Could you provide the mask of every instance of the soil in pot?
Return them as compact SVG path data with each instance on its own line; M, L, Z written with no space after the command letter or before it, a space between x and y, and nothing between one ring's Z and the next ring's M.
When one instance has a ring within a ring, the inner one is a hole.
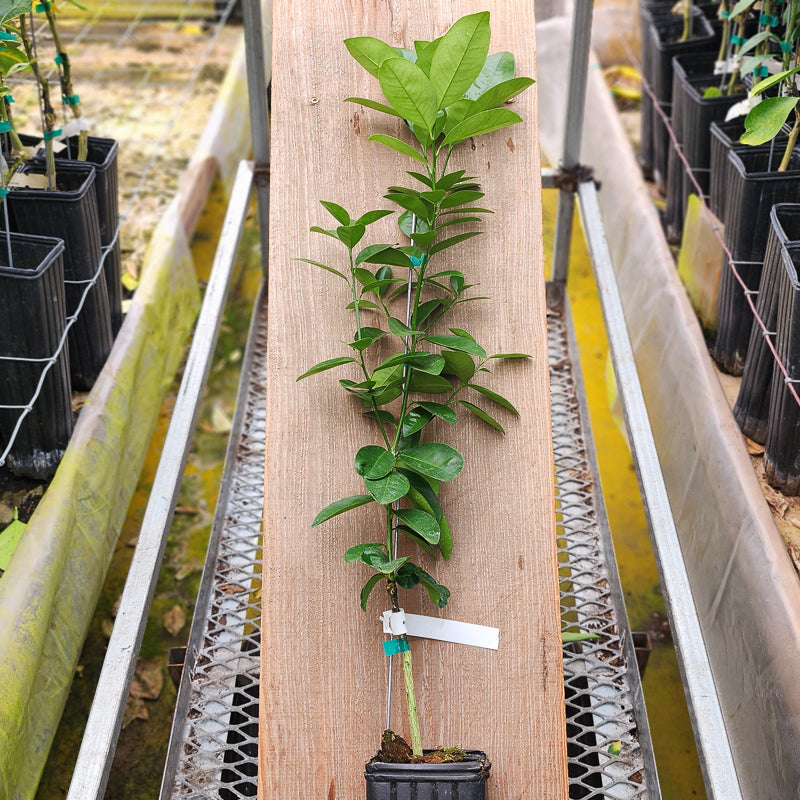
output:
M770 393L774 364L774 358L760 326L753 324L741 383L733 413L743 433L753 441L764 445L766 440L770 401ZM789 243L800 241L800 204L777 204L770 213L771 226L768 238L756 305L756 311L774 337L777 325L778 305L781 275L785 269L783 262L785 246L792 247Z
M107 288L104 271L100 268L101 248L96 196L94 189L95 169L90 163L58 160L56 190L16 187L10 191L7 199L13 228L18 231L64 239L64 271L67 318L78 315L69 332L69 358L73 389L89 390L100 372L111 349L113 338ZM23 173L44 175L44 164L29 160L22 168ZM95 283L84 297L86 287L93 279Z
M0 406L25 406L32 400L41 382L39 393L31 411L22 421L8 456L8 466L16 475L42 480L51 478L65 450L72 432L71 390L67 350L64 346L56 356L66 325L63 273L63 241L43 237L0 233L0 313L4 332L0 340ZM8 446L21 414L21 408L0 408L0 453ZM53 357L55 361L45 370L48 359Z

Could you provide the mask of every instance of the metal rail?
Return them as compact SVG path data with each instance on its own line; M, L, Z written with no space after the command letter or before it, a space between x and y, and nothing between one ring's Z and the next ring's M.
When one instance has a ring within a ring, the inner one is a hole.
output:
M190 446L203 387L209 370L228 291L235 258L251 193L253 173L251 164L241 162L237 174L205 296L147 507L144 516L137 545L127 578L69 790L68 800L99 800L104 794L122 721L124 710L158 575Z

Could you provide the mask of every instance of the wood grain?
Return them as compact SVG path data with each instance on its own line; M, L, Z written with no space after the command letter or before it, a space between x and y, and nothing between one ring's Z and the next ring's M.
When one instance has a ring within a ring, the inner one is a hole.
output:
M363 764L377 748L385 720L386 661L377 617L386 603L376 590L366 615L358 607L358 593L369 572L363 567L345 564L341 555L371 529L380 538L381 518L368 505L311 530L311 520L328 502L364 490L352 468L353 455L374 433L337 384L346 368L296 382L296 377L317 361L349 353L343 344L353 329L342 280L293 259L300 256L340 266L344 247L307 229L331 222L318 200L336 201L355 215L389 204L381 198L387 186L406 180L407 160L366 139L375 132L405 135L395 119L341 100L348 96L380 97L377 82L352 60L341 41L348 36L372 35L398 46L441 35L459 16L488 8L492 11L492 52L509 49L517 56L517 74L535 75L534 3L398 0L387 2L334 0L321 6L286 0L274 3L269 332L259 788L261 798L363 798ZM494 214L485 225L487 233L448 251L440 266L458 265L491 301L467 304L470 330L492 352L524 351L534 358L498 366L486 381L518 405L520 420L504 417L506 437L471 419L441 434L466 456L466 469L441 493L456 542L452 559L429 567L454 592L449 606L440 612L416 592L404 594L406 610L500 627L499 651L412 639L424 746L455 745L486 750L493 763L490 798L567 798L565 728L554 526L553 474L542 249L540 171L535 87L513 102L524 123L464 145L453 161L480 180ZM407 734L398 658L393 727ZM380 222L369 241L391 241L396 235Z

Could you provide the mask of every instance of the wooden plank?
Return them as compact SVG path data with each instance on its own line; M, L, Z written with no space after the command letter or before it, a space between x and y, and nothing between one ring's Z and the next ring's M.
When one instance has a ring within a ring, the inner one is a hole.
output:
M340 266L344 248L326 237L308 233L310 225L330 223L318 199L333 200L355 213L388 205L381 198L387 186L405 179L406 161L366 139L374 132L402 134L402 126L381 114L341 101L349 95L379 98L377 83L350 58L341 41L348 36L373 35L399 46L440 35L460 16L489 7L492 12L492 52L509 49L517 56L519 74L535 75L534 5L460 0L432 4L417 0L328 2L322 11L298 0L283 0L274 4L270 289L259 783L261 798L356 798L364 795L362 765L376 750L385 719L386 660L377 616L386 605L376 592L365 615L356 600L367 570L343 563L342 554L370 528L381 531L381 520L366 507L310 529L315 513L334 499L364 491L352 468L353 455L372 433L337 385L346 372L322 374L296 384L296 377L319 360L346 354L342 344L352 326L340 279L292 259L301 256ZM424 640L412 640L424 746L457 744L486 750L493 763L491 798L567 798L565 728L554 526L554 506L541 227L540 167L534 90L514 101L525 123L466 145L456 160L483 184L486 205L496 212L485 224L487 233L448 251L442 265L458 263L492 301L469 304L469 328L492 352L525 351L534 358L496 368L491 384L511 397L522 413L518 422L509 419L505 438L474 421L463 421L451 441L467 458L463 474L442 492L456 541L452 560L429 567L454 595L441 613L416 593L405 593L406 610L500 627L498 652ZM407 734L398 668L392 726ZM373 241L391 241L395 234L377 224Z

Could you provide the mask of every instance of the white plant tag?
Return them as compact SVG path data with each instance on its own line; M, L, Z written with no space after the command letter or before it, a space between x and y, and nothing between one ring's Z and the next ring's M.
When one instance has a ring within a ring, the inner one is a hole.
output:
M748 97L730 107L724 121L728 121L737 117L746 115L752 108L760 102L761 98L758 96L754 97Z
M499 646L499 629L487 626L413 614L405 614L408 635L497 650Z
M62 126L62 131L58 138L61 139L77 135L82 131L89 130L88 121L82 116L79 118L74 119Z
M741 62L741 58L737 56L734 56L726 60L719 60L715 61L713 75L730 74L739 68Z
M12 177L7 184L11 187L19 187L43 189L48 188L48 180L47 175L39 174L25 174L17 172Z

